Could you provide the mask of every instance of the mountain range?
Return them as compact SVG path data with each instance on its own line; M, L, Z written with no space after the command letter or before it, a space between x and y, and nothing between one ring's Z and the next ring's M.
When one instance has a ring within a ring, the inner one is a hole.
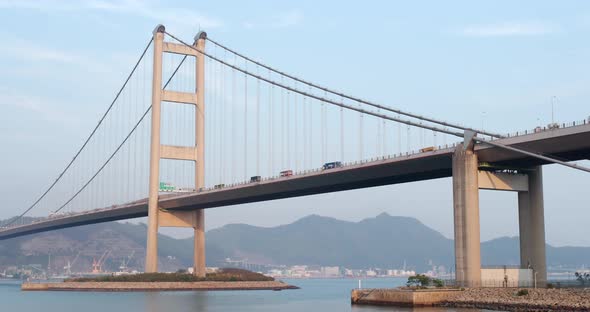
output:
M225 266L225 258L247 259L249 263L291 265L301 264L327 266L343 266L349 268L401 268L404 264L418 271L430 270L432 264L453 267L453 241L413 218L393 216L384 213L355 223L311 214L290 224L273 227L260 227L243 224L230 224L206 232L207 266ZM0 242L0 270L9 266L28 264L38 264L60 273L70 261L73 272L89 271L94 261L104 258L104 269L117 270L121 264L142 270L145 253L146 224L111 222L30 235ZM177 239L164 235L159 236L159 262L161 271L171 271L192 265L193 238ZM482 265L519 265L519 237L502 237L482 243ZM590 264L590 247L555 247L547 245L548 265L554 267L564 266L577 267Z

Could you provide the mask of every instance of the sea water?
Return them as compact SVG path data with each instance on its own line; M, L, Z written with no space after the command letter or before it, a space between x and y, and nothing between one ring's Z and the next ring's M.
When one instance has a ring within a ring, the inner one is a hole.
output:
M0 311L21 312L63 312L72 311L95 312L115 312L119 311L132 312L138 311L157 312L179 312L260 311L310 312L315 311L353 311L358 312L391 311L442 312L488 311L475 309L419 308L405 308L350 305L350 291L358 286L358 279L284 279L287 283L301 287L296 290L270 291L203 291L139 292L84 292L54 291L24 292L20 290L20 283L13 281L0 281ZM360 284L364 288L384 288L402 285L406 279L396 278L363 279Z

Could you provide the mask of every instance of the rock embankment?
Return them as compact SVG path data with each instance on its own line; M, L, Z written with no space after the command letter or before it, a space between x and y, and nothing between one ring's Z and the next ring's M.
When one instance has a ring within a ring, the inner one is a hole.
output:
M237 282L224 282L206 281L204 282L73 282L51 283L23 283L21 289L25 291L178 291L201 290L273 290L294 289L298 288L279 281L259 281Z
M461 308L471 308L512 311L590 311L590 289L526 289L528 294L518 296L517 294L519 289L509 288L473 288L460 292L454 297L440 305Z

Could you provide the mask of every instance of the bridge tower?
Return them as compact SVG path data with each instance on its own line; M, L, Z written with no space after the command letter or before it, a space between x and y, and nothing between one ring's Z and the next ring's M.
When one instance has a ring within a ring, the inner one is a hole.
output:
M479 201L479 189L518 192L518 203L521 269L532 269L533 279L537 286L544 287L547 281L546 262L544 214L542 171L541 166L519 169L519 174L496 171L479 170L480 163L474 148L474 143L472 139L475 133L466 131L464 143L456 148L452 163L455 253L456 279L461 286L474 287L482 286L481 271Z
M158 228L167 226L174 227L192 227L194 231L194 275L199 276L205 276L205 248L204 225L204 211L201 209L193 211L168 211L159 207L160 159L169 159L195 162L195 190L204 187L204 114L205 110L204 95L204 69L205 63L203 54L205 47L206 32L200 32L195 38L194 46L196 50L180 43L164 42L165 30L164 25L158 25L153 32L154 47L153 64L151 124L150 165L148 207L148 222L145 272L158 272ZM195 105L195 146L182 146L162 145L160 141L161 105L162 101L173 103L191 105ZM162 63L163 53L171 53L196 57L196 78L195 93L190 93L164 90L162 86Z

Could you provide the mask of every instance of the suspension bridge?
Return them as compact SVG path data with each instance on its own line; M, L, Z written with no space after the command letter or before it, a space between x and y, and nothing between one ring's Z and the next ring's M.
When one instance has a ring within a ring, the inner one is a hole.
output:
M478 286L481 280L479 212L479 189L485 189L518 192L521 265L536 270L540 284L546 281L545 246L542 165L554 163L590 173L590 169L574 162L590 158L590 120L562 124L553 124L514 134L499 134L401 110L385 104L373 102L296 77L241 54L200 32L190 44L158 25L120 88L93 130L56 178L28 207L0 225L0 240L74 226L148 216L145 272L157 272L158 228L168 226L194 228L194 273L199 276L205 275L204 210L209 208L447 177L453 177L456 275L458 282L468 286Z

